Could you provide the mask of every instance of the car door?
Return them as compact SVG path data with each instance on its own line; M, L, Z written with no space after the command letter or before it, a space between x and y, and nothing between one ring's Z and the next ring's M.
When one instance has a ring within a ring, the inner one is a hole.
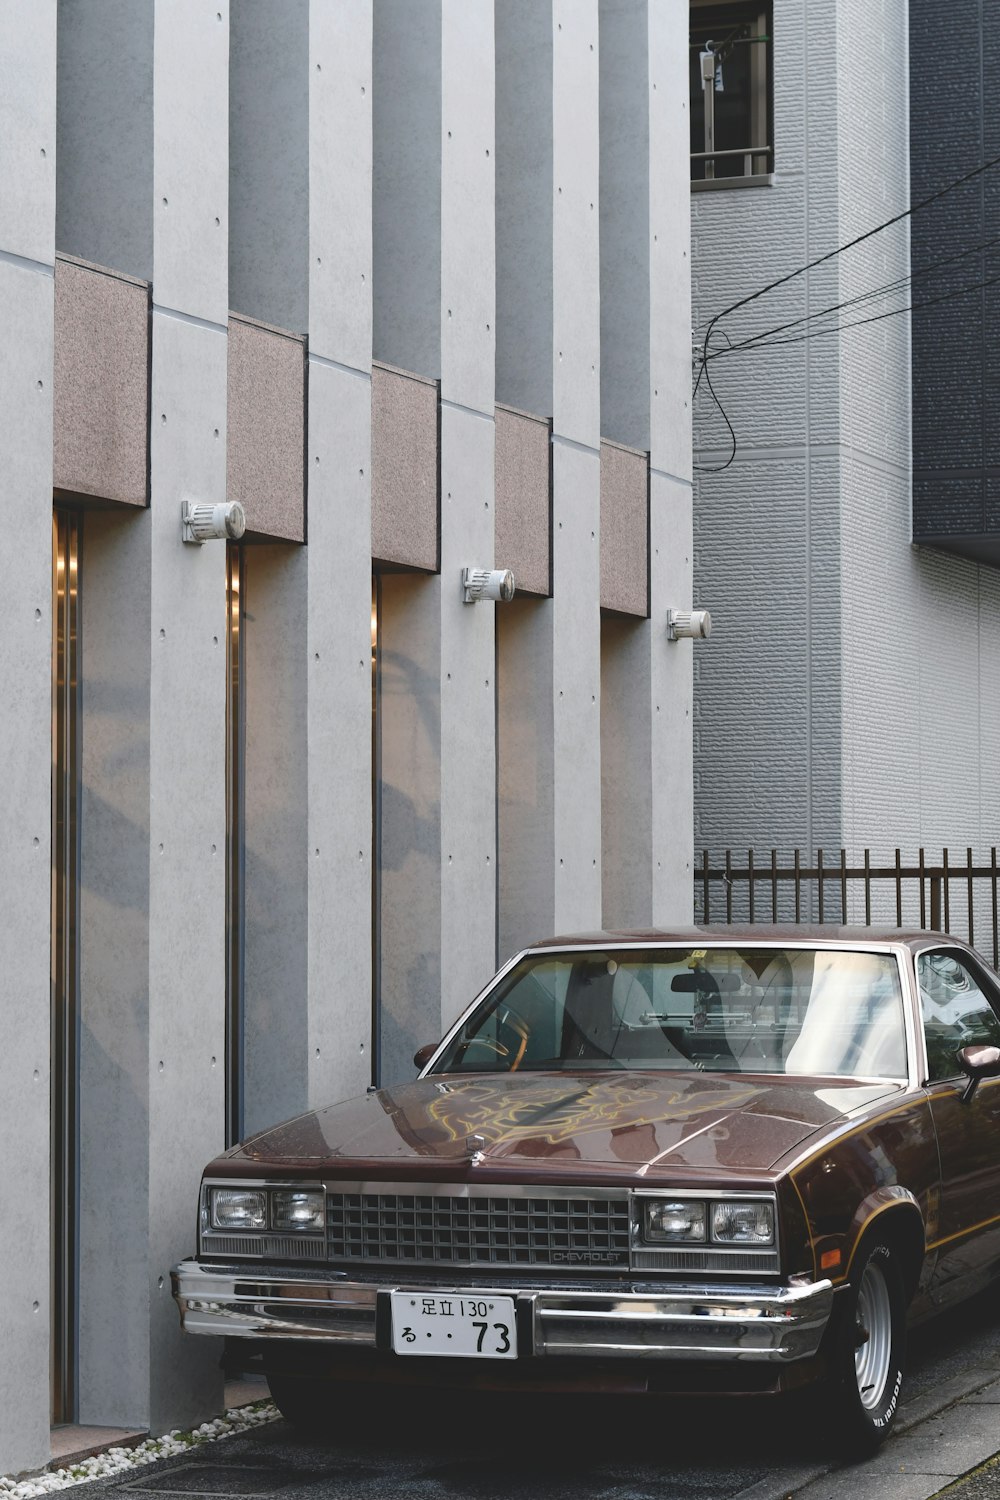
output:
M963 1099L968 1081L957 1063L958 1049L977 1043L1000 1046L1000 989L982 966L963 950L943 947L917 955L916 966L928 1065L925 1085L939 1146L942 1178L937 1226L928 1226L928 1248L939 1252L930 1292L938 1303L970 1292L1000 1265L1000 1079L982 1082L968 1103Z

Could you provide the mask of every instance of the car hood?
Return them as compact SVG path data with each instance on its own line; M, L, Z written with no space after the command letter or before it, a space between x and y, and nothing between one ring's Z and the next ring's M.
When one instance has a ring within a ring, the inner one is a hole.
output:
M436 1075L402 1086L378 1090L305 1115L254 1136L212 1165L230 1176L264 1170L343 1179L453 1179L457 1176L561 1180L575 1177L650 1180L688 1170L724 1174L766 1172L815 1132L899 1089L898 1085L784 1077L774 1080L716 1074L580 1073Z

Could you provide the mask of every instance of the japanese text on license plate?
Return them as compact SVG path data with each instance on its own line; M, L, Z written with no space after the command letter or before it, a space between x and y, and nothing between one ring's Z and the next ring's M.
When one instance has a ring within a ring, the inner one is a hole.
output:
M466 1293L426 1294L395 1290L391 1295L393 1349L398 1354L492 1358L517 1358L514 1298L492 1294L472 1295Z

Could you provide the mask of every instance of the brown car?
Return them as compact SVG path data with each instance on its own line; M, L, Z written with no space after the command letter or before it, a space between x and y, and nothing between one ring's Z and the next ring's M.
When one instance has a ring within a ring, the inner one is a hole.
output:
M327 1425L338 1408L331 1380L480 1385L526 1389L765 1391L825 1380L852 1449L872 1448L891 1430L903 1382L905 1325L976 1291L1000 1266L1000 1086L1000 983L972 950L941 934L798 926L585 935L537 944L509 962L440 1042L417 1053L418 1079L322 1109L257 1135L210 1163L201 1186L198 1256L174 1268L173 1288L187 1332L228 1336L247 1356L261 1354L275 1402L292 1422Z

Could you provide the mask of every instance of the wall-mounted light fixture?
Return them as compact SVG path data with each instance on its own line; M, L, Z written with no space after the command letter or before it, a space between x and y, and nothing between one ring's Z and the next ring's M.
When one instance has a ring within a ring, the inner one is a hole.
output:
M668 640L675 641L683 638L706 639L710 636L712 625L710 612L706 610L681 611L670 609L667 613L667 624Z
M182 540L200 545L212 539L238 541L243 537L246 527L245 510L239 501L232 501L215 504L202 504L184 501L182 505Z
M462 581L464 603L471 604L483 599L506 603L511 601L516 593L513 573L508 569L487 570L468 567L463 570Z

